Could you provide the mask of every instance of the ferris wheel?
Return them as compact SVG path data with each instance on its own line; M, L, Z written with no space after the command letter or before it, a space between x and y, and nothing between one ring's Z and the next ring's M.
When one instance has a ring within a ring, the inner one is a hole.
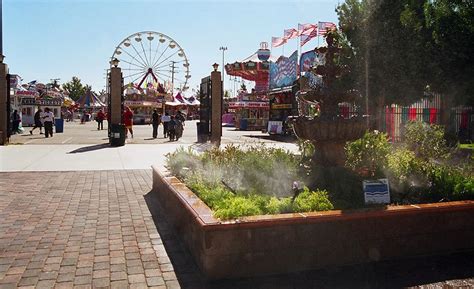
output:
M188 89L188 80L191 76L189 72L189 62L184 51L180 45L170 37L162 33L151 31L145 31L132 34L126 37L115 49L111 59L119 59L122 69L125 85L132 85L136 88L140 89L144 89L151 86L156 87L160 86L167 93L173 94L175 90L184 91Z

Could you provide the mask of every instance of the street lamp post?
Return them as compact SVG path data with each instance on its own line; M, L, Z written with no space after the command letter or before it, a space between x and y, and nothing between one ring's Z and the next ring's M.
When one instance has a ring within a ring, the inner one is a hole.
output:
M225 52L227 49L227 47L223 46L222 46L218 49L221 50L222 50L222 87L223 95L225 95L224 80L224 66L225 68L224 60L224 56Z

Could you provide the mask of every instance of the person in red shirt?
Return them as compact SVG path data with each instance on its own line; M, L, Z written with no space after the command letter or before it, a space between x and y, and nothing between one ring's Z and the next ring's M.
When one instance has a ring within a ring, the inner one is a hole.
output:
M103 130L103 122L105 118L105 114L102 109L100 109L96 116L96 120L98 124L97 130Z
M129 107L127 106L123 114L123 122L125 126L126 130L126 137L128 137L128 131L130 131L131 137L132 139L133 137L133 113Z

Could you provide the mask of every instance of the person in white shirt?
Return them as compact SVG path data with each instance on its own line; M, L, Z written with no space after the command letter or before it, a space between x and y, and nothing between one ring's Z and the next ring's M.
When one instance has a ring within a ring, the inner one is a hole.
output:
M161 117L161 121L163 124L163 128L164 138L166 138L168 134L168 127L170 120L171 122L171 117L170 117L168 112L167 112Z
M45 111L42 117L43 119L45 131L45 136L47 139L50 135L52 138L53 134L53 129L54 115L49 108L45 108Z

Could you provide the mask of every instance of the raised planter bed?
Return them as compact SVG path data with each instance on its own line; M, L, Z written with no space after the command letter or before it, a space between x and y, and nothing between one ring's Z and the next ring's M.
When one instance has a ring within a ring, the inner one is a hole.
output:
M212 216L211 210L191 191L175 177L168 177L153 166L153 192L165 210L169 221L175 228L189 249L203 273L210 279L232 278L258 275L284 273L319 268L425 255L442 254L474 249L474 201L466 201L404 206L392 206L382 209L373 209L346 211L335 210L324 212L285 214L245 217L235 221L222 222Z

